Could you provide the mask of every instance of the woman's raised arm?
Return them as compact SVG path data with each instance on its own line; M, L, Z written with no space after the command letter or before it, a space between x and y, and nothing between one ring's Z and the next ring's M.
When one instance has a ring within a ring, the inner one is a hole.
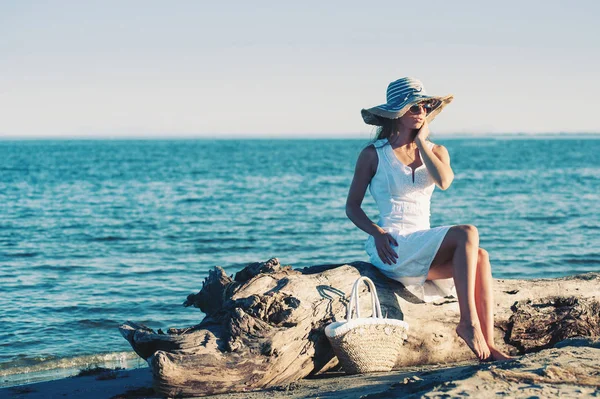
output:
M435 183L440 189L445 190L450 186L454 178L454 174L451 166L450 165L450 156L445 146L437 145L431 150L426 143L426 139L429 134L429 130L428 123L425 121L419 131L415 138L415 142L420 152L421 158L423 162L426 166Z

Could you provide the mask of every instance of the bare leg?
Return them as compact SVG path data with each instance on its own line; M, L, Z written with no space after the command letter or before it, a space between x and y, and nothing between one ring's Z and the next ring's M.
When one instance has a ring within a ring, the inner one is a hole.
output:
M488 345L494 346L493 341L494 330L493 317L493 308L494 304L493 299L491 266L489 260L489 254L483 249L479 247L478 252L476 280L475 296L477 311L481 325L482 331Z
M481 325L481 330L490 351L491 359L496 360L508 360L513 358L498 350L495 345L494 340L494 317L493 282L491 270L491 266L488 253L483 248L478 248L477 268L475 290L475 299L478 317ZM453 270L452 261L435 265L435 260L427 278L430 280L449 278L453 277Z
M450 228L432 264L429 279L434 279L436 274L448 274L449 270L438 270L439 266L451 264L451 275L454 279L460 310L460 320L456 332L465 342L480 360L484 360L490 356L490 351L482 332L475 299L475 291L479 238L477 230L473 225L461 225Z
M508 360L513 358L498 350L495 345L494 340L494 310L493 287L493 281L488 251L480 247L478 251L478 256L476 280L475 296L477 311L481 325L482 331L491 354L492 360Z

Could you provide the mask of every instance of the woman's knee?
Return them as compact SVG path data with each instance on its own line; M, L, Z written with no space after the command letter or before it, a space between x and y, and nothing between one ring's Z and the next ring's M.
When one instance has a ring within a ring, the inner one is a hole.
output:
M489 261L489 253L484 249L479 247L478 252L478 264L482 267L489 267L490 262Z
M466 242L471 241L471 242L479 240L479 234L477 228L473 225L458 225L453 227L449 230L452 230L454 235L458 238L458 240L462 242Z
M476 227L472 225L458 225L450 227L432 263L433 266L444 264L451 261L455 253L458 248L464 248L468 243L478 245L479 235Z

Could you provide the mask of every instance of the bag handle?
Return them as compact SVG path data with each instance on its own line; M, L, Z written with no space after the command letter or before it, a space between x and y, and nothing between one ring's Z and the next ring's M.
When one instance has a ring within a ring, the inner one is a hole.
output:
M352 306L354 306L357 318L361 318L360 313L358 298L359 294L358 288L363 280L366 283L370 290L372 302L373 313L372 317L377 318L383 318L379 300L374 283L368 277L364 277L364 276L357 279L353 287L352 294L351 298L349 302L349 307L347 316L347 320L351 319L353 311Z
M347 308L346 320L348 321L352 319L352 315L355 311L357 318L360 318L360 313L358 299L358 288L361 282L365 282L370 290L372 302L373 313L372 317L377 318L383 318L380 304L374 283L368 277L362 276L356 280L353 287L352 292Z

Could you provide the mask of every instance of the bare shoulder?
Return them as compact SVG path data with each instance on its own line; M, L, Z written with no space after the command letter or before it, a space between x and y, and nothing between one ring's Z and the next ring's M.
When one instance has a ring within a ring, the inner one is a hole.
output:
M357 165L357 169L368 170L372 172L376 171L378 161L377 156L377 152L373 144L371 144L364 148L361 152L358 158Z
M370 144L362 150L360 156L358 157L369 159L376 159L377 157L377 152L374 145Z

